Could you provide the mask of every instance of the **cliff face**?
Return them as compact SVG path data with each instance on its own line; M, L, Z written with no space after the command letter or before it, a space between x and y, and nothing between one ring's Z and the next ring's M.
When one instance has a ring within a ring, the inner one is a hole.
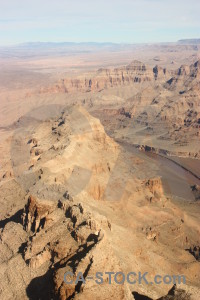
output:
M112 69L100 69L92 76L81 77L75 78L68 78L60 80L56 85L47 89L41 89L41 93L49 92L62 93L80 92L99 91L109 88L113 87L130 85L131 84L137 84L141 83L167 79L169 76L167 70L157 66L151 68L139 61L133 61L132 63L126 66L118 68Z
M174 72L173 77L163 83L159 80L157 80L158 85L153 85L151 80L149 87L143 89L133 96L128 99L127 104L128 108L124 105L126 112L130 114L136 126L146 128L141 131L141 137L142 145L145 135L153 138L148 141L147 145L154 147L157 149L165 149L174 154L180 156L187 156L196 158L200 157L199 145L200 125L200 109L199 105L200 89L200 61L198 61L189 66L183 65ZM155 74L159 74L159 68L154 68ZM158 138L158 142L156 144L154 138L157 134ZM138 136L133 136L136 141ZM124 126L125 121L122 125Z
M191 66L185 65L183 65L178 68L175 73L174 76L169 79L166 84L165 87L169 89L174 90L178 88L182 88L181 93L184 93L185 89L190 88L192 87L190 86L193 82L193 84L200 80L200 59L193 64L189 65Z
M117 68L111 69L105 69L101 68L96 72L92 74L87 74L75 77L69 78L62 78L54 85L46 88L42 87L39 92L42 94L45 93L58 93L89 92L95 92L114 87L127 86L136 84L142 86L143 83L158 84L162 84L164 88L173 91L180 87L180 92L184 92L184 88L188 88L194 80L197 81L200 79L200 60L191 65L182 65L176 70L168 70L157 65L155 67L151 67L142 63L142 62L134 60L129 65Z

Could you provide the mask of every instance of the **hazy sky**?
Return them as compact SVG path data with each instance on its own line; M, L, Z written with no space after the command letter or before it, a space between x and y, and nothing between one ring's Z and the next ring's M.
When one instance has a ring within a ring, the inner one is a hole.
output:
M132 43L144 42L175 41L182 38L200 38L200 0L0 0L0 44L12 44L21 42L36 41L64 41L81 42L85 41L108 42L125 42Z

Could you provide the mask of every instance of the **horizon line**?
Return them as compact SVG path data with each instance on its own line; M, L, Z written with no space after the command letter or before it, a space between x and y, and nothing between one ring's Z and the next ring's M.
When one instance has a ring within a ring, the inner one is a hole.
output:
M197 40L200 44L200 38L181 38L176 41L168 41L162 42L164 41L157 42L159 41L153 42L115 42L109 41L105 42L95 41L86 41L79 42L65 41L31 41L6 44L0 44L0 47L9 47L26 45L42 44L84 44L94 44L98 45L102 44L121 45L140 45L159 44L175 44L181 42L188 41L193 42L191 41L197 42Z

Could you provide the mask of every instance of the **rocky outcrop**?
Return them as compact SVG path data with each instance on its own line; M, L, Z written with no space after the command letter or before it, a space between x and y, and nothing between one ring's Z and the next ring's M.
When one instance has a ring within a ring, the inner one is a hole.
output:
M91 289L86 288L85 284L81 282L75 283L77 273L81 272L85 278L88 276L95 276L95 273L106 267L111 271L117 267L120 271L120 266L119 262L112 251L112 247L106 237L106 231L111 231L111 226L108 220L104 217L99 215L94 218L93 214L85 209L82 204L64 198L58 201L57 205L54 203L48 203L42 200L29 197L28 201L24 209L23 217L22 217L24 228L29 233L29 239L24 248L23 255L25 261L31 269L37 271L44 270L51 275L49 279L54 284L51 287L51 295L56 298L63 299L95 299L99 292L98 285L94 282L90 284ZM120 285L113 283L115 288L105 285L102 286L102 291L107 299L112 295L117 299L132 299L131 294L126 284ZM65 273L69 271L74 274L73 284L66 284L64 280ZM42 220L48 217L52 222L44 222L45 226L40 226ZM33 295L37 298L37 291L32 291ZM49 286L44 286L45 291ZM104 278L105 282L108 279Z
M165 149L161 149L146 145L141 145L135 144L134 146L140 150L143 151L157 154L163 156L168 156L168 159L170 159L170 155L172 157L186 157L195 158L199 159L200 155L200 151L198 152L174 151L170 151Z
M191 188L196 200L200 200L200 186L196 184L196 185L191 186Z
M196 260L200 262L200 246L193 246L188 249L189 253L193 255L194 256Z
M145 184L146 186L153 195L158 197L162 195L163 195L163 190L161 178L157 177L159 178L152 178L148 180L147 181Z
M52 211L54 206L46 201L43 201L43 203L38 202L35 197L31 196L29 196L28 201L24 209L24 212L22 216L22 222L23 226L26 231L38 232L43 228L45 227L47 222L48 222L48 216L51 212Z

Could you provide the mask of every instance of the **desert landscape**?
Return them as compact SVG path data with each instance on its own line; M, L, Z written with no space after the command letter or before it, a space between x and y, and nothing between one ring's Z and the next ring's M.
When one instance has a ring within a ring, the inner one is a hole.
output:
M101 43L26 43L15 46L0 47L0 215L0 299L30 299L37 300L64 299L167 300L200 300L200 90L200 39L183 39L172 43L125 44ZM109 282L109 277L105 274L101 286L92 281L65 284L64 278L65 272L81 273L86 277L95 277L96 272L148 273L151 278L156 275L184 275L187 283L138 284Z

